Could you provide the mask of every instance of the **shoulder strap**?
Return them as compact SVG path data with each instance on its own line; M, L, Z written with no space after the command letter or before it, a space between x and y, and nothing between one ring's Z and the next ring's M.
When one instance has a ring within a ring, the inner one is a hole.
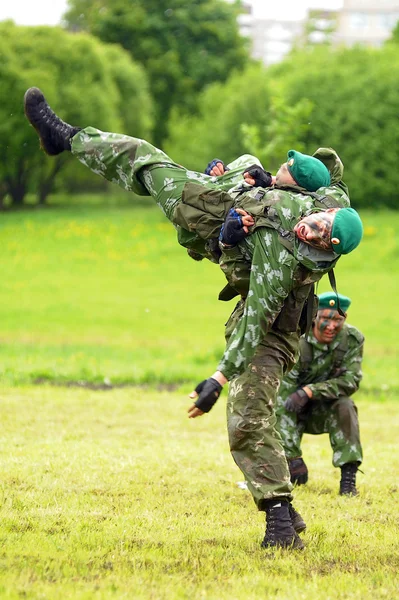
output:
M316 308L315 303L315 286L312 282L306 302L306 320L305 337L307 336L311 328L314 317L313 313Z
M344 327L342 334L342 338L338 346L334 349L333 366L333 370L335 371L341 368L345 355L348 349L348 330Z
M299 341L299 366L301 374L305 373L309 370L313 360L313 353L311 344L307 341L306 336L302 336Z
M344 312L342 310L340 306L339 298L336 285L336 281L334 271L334 269L331 269L328 273L329 280L331 287L336 295L337 299L337 310L340 315L340 316L344 317L346 316Z
M339 208L341 207L339 203L335 198L323 195L320 195L314 192L310 192L306 191L304 194L309 196L315 199L315 206L322 208L324 210L330 208Z

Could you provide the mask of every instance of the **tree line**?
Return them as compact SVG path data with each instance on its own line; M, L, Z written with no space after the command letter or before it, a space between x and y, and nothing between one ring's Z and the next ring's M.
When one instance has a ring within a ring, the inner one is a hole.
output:
M33 84L42 88L52 107L67 121L82 127L91 125L107 131L116 131L148 139L168 152L174 160L192 168L203 170L208 161L216 156L227 162L246 151L259 156L267 169L273 171L283 162L289 147L311 153L321 146L330 146L337 150L345 165L345 177L355 207L399 206L399 172L395 167L399 126L397 117L399 61L397 27L389 43L379 49L312 46L293 50L283 62L268 68L250 58L248 41L239 35L236 20L238 7L219 0L71 0L61 27L20 27L11 22L0 22L0 205L6 201L15 206L25 203L28 193L36 193L37 203L45 203L48 194L58 190L76 191L104 184L65 155L50 159L38 150L37 136L24 118L22 100L25 90Z

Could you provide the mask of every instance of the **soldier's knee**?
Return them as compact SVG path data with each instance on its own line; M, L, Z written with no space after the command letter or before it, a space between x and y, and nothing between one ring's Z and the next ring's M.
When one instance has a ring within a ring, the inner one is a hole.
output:
M358 422L357 411L356 407L353 402L350 398L341 398L338 402L335 408L338 422L339 428L343 433L346 439L350 440L353 439L357 439L359 435L359 429Z

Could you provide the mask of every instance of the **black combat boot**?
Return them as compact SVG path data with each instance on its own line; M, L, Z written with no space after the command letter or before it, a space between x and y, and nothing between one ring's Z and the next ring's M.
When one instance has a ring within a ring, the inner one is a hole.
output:
M261 548L282 548L301 549L304 547L302 542L294 529L291 518L288 499L276 499L265 501L264 505L266 512L266 530L264 538L261 544Z
M341 466L341 475L339 495L355 496L359 494L356 488L356 475L358 468L358 462L351 462L345 464Z
M289 511L292 522L293 527L296 533L300 533L304 531L305 531L306 527L307 527L305 522L301 515L295 510L291 503L289 503Z
M43 150L49 155L56 155L66 150L71 151L71 138L81 129L72 126L61 120L52 110L46 101L44 95L38 88L32 87L27 90L24 97L24 106L25 114L29 121L38 133Z
M289 468L290 474L291 483L297 485L307 484L308 478L308 470L306 464L301 457L297 457L299 458L287 459Z

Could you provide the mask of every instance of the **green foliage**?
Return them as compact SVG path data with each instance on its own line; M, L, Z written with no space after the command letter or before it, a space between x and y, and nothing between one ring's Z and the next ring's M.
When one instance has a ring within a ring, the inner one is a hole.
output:
M66 599L71 600L233 600L321 600L393 600L397 595L398 562L397 509L399 457L396 448L399 431L398 401L368 402L361 392L357 394L365 463L357 478L360 497L351 498L338 497L339 470L332 467L328 435L304 436L303 450L310 472L309 484L294 490L294 505L307 522L307 532L301 535L306 546L305 552L263 551L259 546L265 527L264 513L258 513L248 492L236 486L243 479L229 454L225 422L225 398L224 394L210 414L189 422L186 411L190 403L186 388L171 392L135 389L96 392L74 388L41 387L2 388L2 420L0 522L1 555L0 596L8 600Z
M338 23L338 13L333 11L329 12L322 9L309 9L308 16L304 26L304 33L300 41L300 45L318 45L322 44L327 45L331 45L333 40L334 33L336 32Z
M167 152L174 160L192 168L202 171L212 158L217 157L227 163L248 151L248 144L242 133L242 123L255 124L263 133L270 122L271 86L265 68L260 65L252 65L242 73L234 73L225 84L214 84L208 87L199 97L200 112L198 116L189 116L177 111L173 113L169 128L169 138L164 145Z
M396 25L392 31L391 37L388 41L387 43L389 44L391 43L398 44L399 42L399 20L396 24Z
M396 166L396 148L399 131L397 109L399 102L399 90L397 84L399 73L399 56L394 46L381 49L358 48L331 50L324 48L310 48L293 54L284 62L272 68L269 76L278 79L284 87L284 95L289 103L296 103L300 99L308 99L313 105L309 128L302 140L310 154L319 146L330 146L337 150L345 164L345 181L349 186L351 198L355 206L369 206L384 205L397 208L399 200L399 172Z
M127 194L120 197L110 196L111 205L77 203L71 206L69 197L58 198L65 204L47 210L3 214L0 223L3 283L0 289L0 350L1 380L16 382L40 379L55 382L80 381L98 384L171 383L200 380L214 371L224 349L224 325L236 302L217 302L217 294L225 284L224 276L218 267L206 261L195 263L177 243L175 231L149 197L141 200ZM382 383L399 390L396 349L399 314L394 308L397 283L392 274L398 267L398 216L395 212L378 213L364 212L365 237L357 250L339 261L337 269L338 290L352 298L349 319L366 336L365 376L362 389L370 393L380 392ZM320 283L320 291L328 290L328 278ZM381 306L381 289L387 301Z
M165 137L168 121L172 107L177 106L191 112L197 108L197 93L213 81L224 81L233 69L241 69L248 59L245 39L240 37L236 20L237 10L221 0L69 0L70 9L64 18L70 29L86 29L106 42L119 43L130 52L132 56L144 66L149 77L151 91L156 102L158 120L155 131L155 142L159 145Z
M251 122L251 124L243 123L241 129L244 144L248 152L258 157L268 170L276 170L285 159L288 150L293 148L300 152L306 150L302 140L306 137L306 133L309 126L309 117L313 109L312 103L306 98L300 100L295 104L289 104L282 95L276 95L271 97L270 113L270 120L262 131L258 124Z
M137 135L148 135L150 127L152 111L145 76L140 66L133 64L128 54L118 47L106 46L87 34L72 34L55 27L19 27L10 22L0 23L0 134L2 141L0 148L0 176L5 192L10 194L15 203L22 203L28 189L37 189L39 197L42 201L52 188L56 176L69 158L65 155L50 159L40 152L37 135L29 125L23 113L23 94L30 85L40 87L55 110L68 122L79 125L94 124L100 128L114 130L135 130ZM148 110L145 114L138 108L144 104Z

